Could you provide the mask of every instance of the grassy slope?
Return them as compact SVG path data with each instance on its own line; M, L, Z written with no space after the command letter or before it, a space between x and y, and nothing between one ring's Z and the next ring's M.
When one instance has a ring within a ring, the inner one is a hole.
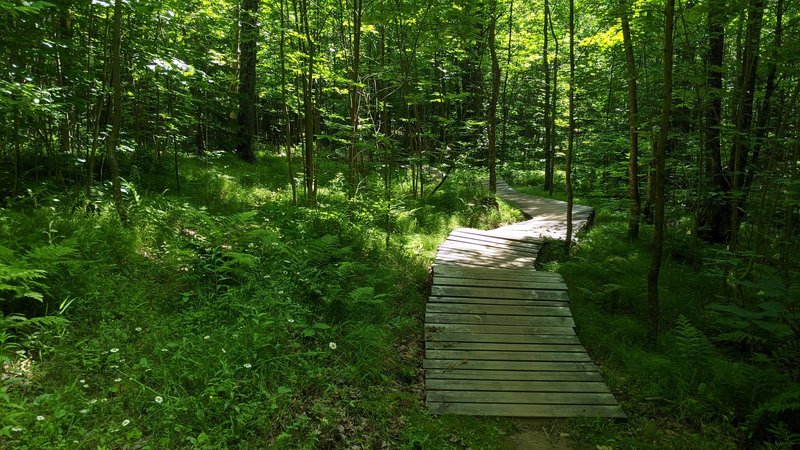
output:
M7 448L163 448L167 447L312 448L370 447L435 448L493 448L512 427L508 420L455 417L430 418L422 406L422 322L428 266L438 244L452 228L463 225L492 227L515 218L515 212L504 205L499 215L480 205L481 192L457 174L436 197L417 202L409 199L393 204L394 234L390 248L384 247L385 206L376 194L350 204L339 192L342 179L335 166L323 166L319 210L291 206L283 160L264 155L254 167L226 155L217 160L187 159L182 161L182 195L157 194L173 185L168 176L139 179L139 194L128 193L132 227L120 227L107 200L100 199L101 213L89 214L58 206L64 199L42 198L36 201L55 209L21 206L3 211L2 236L19 254L28 248L49 246L47 239L73 246L75 254L49 264L48 303L54 309L63 298L72 300L60 315L70 323L26 330L26 339L5 341L3 352L24 351L24 356L11 359L5 368L18 374L4 381L0 445Z

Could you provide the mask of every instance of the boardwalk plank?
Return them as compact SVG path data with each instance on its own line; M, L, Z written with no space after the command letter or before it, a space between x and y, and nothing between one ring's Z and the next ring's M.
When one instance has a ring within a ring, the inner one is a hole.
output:
M571 317L527 316L483 314L462 314L440 313L426 313L426 322L430 323L453 324L499 325L508 326L556 327L574 327L575 325Z
M570 309L566 306L557 307L549 306L522 306L500 305L483 305L469 304L448 302L446 303L433 303L428 305L427 312L432 313L452 313L475 314L496 314L526 316L548 316L571 317Z
M484 287L499 287L544 290L567 290L566 286L561 280L545 281L528 281L506 280L497 280L474 278L448 277L436 275L433 281L434 285L438 285Z
M541 300L555 300L568 301L567 293L564 291L550 291L527 289L499 288L466 287L450 286L438 286L434 285L431 289L431 296L471 297L486 297L508 299Z
M599 405L530 405L491 404L469 403L441 403L429 402L427 405L432 414L451 414L493 416L530 417L602 417L625 418L624 414L619 406Z
M446 391L450 390L475 391L497 391L520 392L585 392L610 393L608 388L603 381L522 381L495 380L463 380L441 379L431 379L426 381L426 387L430 390Z
M426 350L425 357L432 360L434 359L471 360L502 361L542 361L565 362L590 362L592 361L588 354L583 350L576 352L537 351L527 352L523 351L465 350Z
M425 374L427 380L439 379L454 380L484 380L507 381L575 381L586 382L591 381L602 382L602 378L598 371L571 371L567 372L549 371L493 370L483 370L456 368L450 369L426 369Z

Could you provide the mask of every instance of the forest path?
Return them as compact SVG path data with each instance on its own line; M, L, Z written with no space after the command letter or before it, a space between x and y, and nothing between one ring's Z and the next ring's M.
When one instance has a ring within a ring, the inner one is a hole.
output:
M559 274L534 270L534 264L545 238L566 239L566 202L521 194L499 180L497 195L522 210L529 220L487 231L463 228L454 230L439 248L433 267L433 284L426 308L425 327L426 348L424 362L427 406L433 414L450 414L534 417L566 417L583 416L626 417L603 380L598 369L575 334L566 285ZM575 231L589 225L594 215L593 208L575 205L573 213Z

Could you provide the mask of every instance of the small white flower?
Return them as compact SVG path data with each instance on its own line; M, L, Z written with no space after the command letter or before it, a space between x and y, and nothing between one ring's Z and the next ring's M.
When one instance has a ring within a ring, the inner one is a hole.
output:
M37 421L44 421L45 419L46 418L42 415L38 415L36 418Z
M80 379L82 380L79 380L80 385L81 384L85 384L85 380L84 379Z
M81 412L79 413L83 414L87 414L89 412L88 409L83 409L79 411Z
M211 336L207 335L202 339L207 340L211 339L210 338L210 337Z
M23 431L23 428L19 427L12 427L11 430L13 432L19 432Z
M135 331L140 332L142 331L142 328L141 327L137 327L136 326Z
M129 425L131 421L129 419L125 419L122 423L122 426L125 427Z
M160 396L156 396L154 400L157 404L159 404L163 403L163 398Z
M281 290L277 293L282 294L284 294L284 292L285 291Z
M164 352L168 352L168 349L164 348L162 348L161 351Z
M330 342L329 345L328 345L331 350L335 350L337 348L337 344L334 342Z
M249 369L253 366L249 363L245 363L244 365L243 363L243 367Z
M114 381L116 382L120 382L121 380L121 378L115 378Z
M87 384L83 384L83 388L87 388L90 386Z
M119 352L119 348L111 348L110 351L111 353L115 353Z
M225 349L223 348L221 349L222 353L227 353Z
M289 323L294 323L295 321L294 319L290 318L288 320Z

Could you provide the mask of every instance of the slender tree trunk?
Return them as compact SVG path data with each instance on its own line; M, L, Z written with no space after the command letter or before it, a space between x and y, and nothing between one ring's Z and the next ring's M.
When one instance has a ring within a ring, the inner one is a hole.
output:
M573 215L572 211L573 205L572 166L572 162L574 150L575 128L575 53L574 45L575 41L575 15L574 0L569 0L569 65L570 63L568 100L569 116L568 143L566 157L565 178L566 180L565 185L567 198L566 225L567 226L565 248L565 253L568 257L571 248L573 231L573 225L572 221Z
M507 126L510 107L507 95L508 78L510 72L512 52L511 51L513 28L513 16L514 0L510 0L509 11L507 50L506 69L503 75L502 94L502 125L500 149L500 157L502 161L507 161L508 157L507 138Z
M746 173L744 183L745 189L748 189L754 178L759 161L762 146L767 135L772 113L772 100L776 87L777 65L777 54L780 50L782 46L783 26L783 16L784 0L777 0L776 11L776 23L774 31L774 41L770 49L772 56L769 61L766 85L762 102L758 114L755 132L756 133L753 145L753 150L749 166L751 169Z
M491 59L492 75L492 88L488 112L488 141L489 187L491 192L496 194L497 188L496 159L497 152L496 147L497 111L497 105L498 101L501 75L498 60L495 41L497 17L497 5L496 0L493 0L491 5L488 41Z
M558 78L560 67L559 51L560 49L553 25L552 14L548 14L548 21L554 49L554 55L552 63L551 101L549 122L550 124L550 130L548 139L549 143L549 153L551 156L551 169L547 175L549 179L548 183L549 187L548 193L551 197L553 195L555 183L554 182L557 128L556 125L558 94Z
M116 152L119 141L122 122L122 98L121 75L121 30L122 0L115 0L114 7L114 20L112 44L112 72L113 106L112 130L108 140L108 150L107 150L112 181L112 186L114 203L120 218L123 223L127 223L127 213L123 204L119 174L119 167L117 159Z
M284 144L287 157L288 175L292 193L292 204L297 205L297 187L294 175L291 130L291 119L289 110L286 77L286 53L285 49L286 45L286 23L287 9L286 0L280 0L280 41L279 46L281 66L281 95L284 117Z
M543 39L543 48L542 52L543 60L542 65L544 73L544 126L545 128L543 149L545 154L545 163L544 186L544 190L550 190L553 178L551 174L554 170L554 156L551 151L551 141L552 137L551 132L550 111L550 67L548 61L548 50L549 35L548 31L549 1L544 0Z
M654 344L658 336L660 315L659 310L659 291L658 284L662 260L665 229L665 159L670 123L672 88L673 45L674 13L674 0L666 0L664 42L664 75L662 103L658 141L653 157L655 167L653 188L654 198L654 223L653 246L651 263L648 275L648 314L649 320L648 335L650 342Z
M243 0L241 14L240 48L241 52L241 65L239 73L239 110L237 118L238 124L238 139L237 152L241 159L251 163L255 162L255 152L257 117L256 70L256 48L258 32L258 12L259 0Z
M706 59L706 89L704 106L705 128L704 145L705 167L705 176L708 187L708 194L701 209L697 227L698 235L704 240L720 243L726 241L729 235L728 206L723 197L727 197L730 186L722 166L721 149L722 100L724 44L724 2L720 0L709 0L707 16L707 33L709 42Z
M360 95L359 90L359 82L361 29L361 21L363 9L363 0L353 0L353 36L352 73L350 94L351 104L351 143L348 156L348 197L353 197L356 193L358 180L356 180L358 171L356 166L359 120Z
M734 250L738 247L738 233L745 206L746 194L744 183L750 147L750 137L752 124L753 106L758 65L758 55L760 47L760 38L765 0L750 0L748 11L748 22L745 45L742 61L739 96L736 117L736 132L734 136L734 144L729 164L733 169L731 176L731 206L729 247Z
M624 48L626 59L626 70L628 90L628 114L630 147L629 156L629 193L631 201L631 207L628 231L629 237L638 240L641 209L641 203L639 191L638 170L638 114L636 69L627 6L625 4L625 9L622 13L621 20Z
M300 0L300 12L307 57L307 72L304 77L303 86L304 121L304 138L305 142L304 149L304 177L308 206L316 206L314 158L315 114L313 100L314 66L315 50L309 26L308 9L308 0Z

